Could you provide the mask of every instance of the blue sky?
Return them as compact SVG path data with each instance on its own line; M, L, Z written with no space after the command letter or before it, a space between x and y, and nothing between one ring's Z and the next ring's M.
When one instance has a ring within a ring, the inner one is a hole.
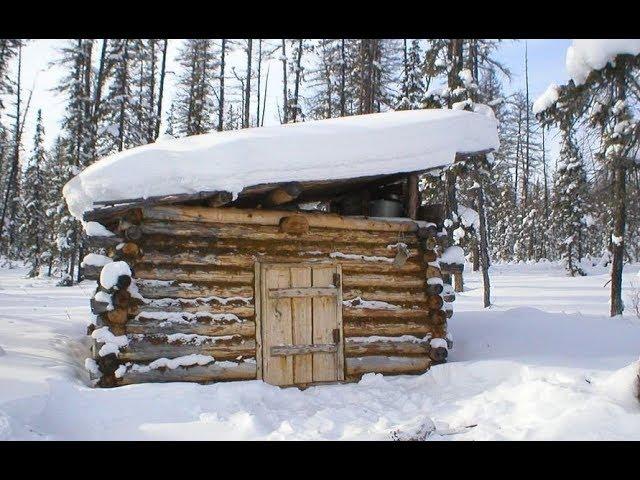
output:
M28 90L34 89L24 139L26 152L30 149L34 126L33 119L38 108L43 108L48 144L50 144L58 130L60 121L64 113L64 100L51 90L59 80L63 71L49 63L58 56L57 50L65 41L40 39L31 41L24 50L23 61L23 87ZM564 62L566 50L572 41L566 39L528 39L530 93L532 100L542 93L552 81L559 84L566 82L567 78ZM507 93L524 87L524 62L525 40L508 40L503 42L497 55L512 71L511 83L505 87ZM280 67L270 69L269 92L281 92L278 84L281 80L279 75ZM270 113L265 123L277 123L276 103L276 94L270 93L274 95L272 105L267 109ZM172 60L180 40L169 40L169 69L172 69ZM167 88L167 95L170 99L172 91L172 77ZM551 145L552 154L555 148ZM164 103L168 108L169 102Z

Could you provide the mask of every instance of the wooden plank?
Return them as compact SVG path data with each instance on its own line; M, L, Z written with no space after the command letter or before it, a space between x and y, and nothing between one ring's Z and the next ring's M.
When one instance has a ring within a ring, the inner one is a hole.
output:
M275 356L285 356L289 355L296 356L294 359L294 365L296 360L300 359L305 360L306 354L319 353L337 353L337 344L308 344L306 345L284 345L272 346L270 350L270 355ZM305 383L296 376L295 383ZM307 361L306 363L310 366L311 362Z
M324 288L307 287L307 288L274 289L269 289L269 298L306 298L322 296L337 296L338 290L332 287ZM309 272L309 279L310 277L310 269L306 268ZM295 284L292 279L292 284ZM293 278L293 270L292 272L292 276Z
M282 218L291 215L292 212L260 209L215 208L207 208L191 206L156 206L143 209L144 219L179 221L188 221L206 223L248 224L278 226ZM402 221L393 221L362 218L345 217L333 214L319 213L296 212L296 214L306 217L309 222L310 227L329 228L348 230L358 230L400 232L415 232L418 226L410 220Z
M247 357L255 357L255 341L252 339L244 339L240 338L229 340L221 340L214 343L191 344L189 343L168 343L166 342L158 343L149 336L142 340L131 340L128 345L120 351L119 358L122 361L152 361L159 358L174 358L194 354L209 355L219 360L233 360L240 356Z
M360 376L360 375L373 372L387 374L412 374L421 373L427 370L431 364L431 360L427 357L396 357L390 356L366 356L368 357L350 358L346 358L346 372L348 377Z
M313 318L312 299L309 295L291 297L292 318L292 333L293 341L294 345L313 344ZM314 351L309 351L302 355L296 355L293 359L293 371L295 383L307 383L313 381L313 358L311 354ZM279 292L287 292L291 293L314 290L311 288L312 282L312 271L310 267L301 267L299 268L291 268L291 286L296 288L280 290Z
M274 357L266 354L273 345L293 344L291 312L291 300L287 298L283 299L270 299L266 294L268 288L290 288L290 272L289 268L265 265L262 272L263 278L262 286L263 322L263 377L266 382L275 385L293 385L293 357Z
M117 380L119 385L123 385L152 382L194 382L203 383L223 381L251 380L256 378L256 364L252 362L240 362L234 365L230 362L226 361L224 362L213 362L203 366L179 367L175 369L155 369L148 372L136 372L131 370L125 373L123 377Z
M313 343L320 344L324 344L333 343L333 330L337 328L337 307L335 299L330 297L316 297L312 299L313 305ZM335 354L331 353L313 353L313 381L333 381L338 379L337 371L338 367ZM313 277L312 280L314 287L333 287L334 275L337 269L333 266L314 266L312 272Z
M340 284L335 284L338 289L338 294L336 300L336 317L338 334L337 369L337 380L341 381L345 379L345 365L344 336L343 324L342 307L343 303L342 290L342 284L343 274L342 267L339 263L336 267L336 277L339 283ZM336 341L335 337L333 341Z

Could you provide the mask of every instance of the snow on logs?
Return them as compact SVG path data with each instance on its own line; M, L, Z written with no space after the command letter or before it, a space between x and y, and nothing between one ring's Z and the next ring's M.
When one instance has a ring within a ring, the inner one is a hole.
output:
M110 377L101 383L105 386L151 381L193 381L202 382L256 378L256 338L254 287L254 267L256 260L278 263L333 261L342 264L343 322L347 378L354 379L367 372L396 373L417 373L446 358L446 353L431 347L428 339L442 339L447 335L446 321L452 313L446 302L453 300L454 295L443 291L442 273L438 261L441 238L435 225L421 222L345 217L339 215L280 211L162 205L137 207L134 215L123 209L107 223L115 235L109 237L89 237L89 244L106 247L113 262L102 261L105 265L84 265L88 278L106 278L92 304L106 295L112 301L96 312L116 335L125 334L129 343L118 351L116 360L102 376ZM146 368L158 359L186 358L193 355L210 356L215 360L208 364L181 365L176 368ZM134 296L129 287L132 276L136 278Z

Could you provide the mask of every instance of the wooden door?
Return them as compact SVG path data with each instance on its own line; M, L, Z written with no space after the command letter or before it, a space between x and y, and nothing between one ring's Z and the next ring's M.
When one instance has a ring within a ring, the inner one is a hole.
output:
M262 376L265 382L275 385L295 385L344 380L344 358L343 349L341 269L338 264L263 264L260 268L259 288L260 296L260 308Z

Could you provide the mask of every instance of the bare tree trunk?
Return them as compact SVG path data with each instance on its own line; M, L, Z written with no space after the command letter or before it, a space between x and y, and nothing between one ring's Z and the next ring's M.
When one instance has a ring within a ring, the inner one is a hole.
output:
M261 117L259 125L262 126L264 125L264 121L266 109L266 102L268 91L268 84L270 68L270 66L268 63L265 79L265 89L263 99L262 117Z
M168 39L164 39L164 43L162 55L161 72L160 70L159 88L157 110L156 118L155 135L156 140L160 134L160 130L162 115L162 107L164 88L166 69L167 48L168 44Z
M346 58L345 43L345 39L341 39L341 47L340 86L340 116L343 117L346 115Z
M257 76L257 98L256 96L257 103L256 122L256 126L260 126L261 114L261 101L260 103L261 97L261 75L262 53L262 39L258 39L258 53Z
M528 48L525 40L525 78L526 100L526 125L525 140L526 144L525 155L525 163L523 171L523 187L522 196L523 208L526 210L528 206L529 178L530 170L530 119L529 96L528 58Z
M125 38L123 46L124 50L122 59L123 63L122 70L124 78L121 79L121 91L118 93L121 95L119 117L118 147L118 151L122 151L124 148L124 138L126 107L126 85L128 81L128 68L127 64L128 60L128 40Z
M299 90L301 79L301 62L302 56L303 40L299 39L297 55L296 62L296 67L294 89L294 95L293 99L294 103L292 115L292 121L295 123L297 119L298 112L300 111L299 102Z
M288 102L287 66L286 49L286 43L285 39L282 39L282 55L283 77L283 116L282 123L288 123L288 109L289 111Z
M219 103L218 118L218 122L217 131L223 131L224 118L225 96L225 78L226 56L226 39L222 39L221 50L220 78L219 81Z
M17 178L19 162L20 141L21 133L20 125L21 89L22 55L22 47L20 44L18 52L17 86L16 91L16 112L13 155L11 168L9 174L0 221L0 236L3 236L3 231L5 224L7 210L10 202L14 205L15 203L14 198L16 194L12 195L13 190L17 184ZM8 245L11 245L11 236L10 234Z
M484 201L484 189L481 174L476 177L480 186L477 189L477 204L479 218L480 236L480 261L482 270L483 282L483 295L484 307L486 308L491 305L490 291L490 279L488 271L490 265L490 261L488 253L487 233L486 222L486 215Z
M548 229L550 216L549 207L549 196L548 179L546 161L545 133L545 126L542 129L542 161L543 165L544 187L544 209L545 227L543 230L543 236L542 247L543 255L545 258L549 255L546 249L547 245L548 233Z
M251 87L252 54L252 40L250 37L247 42L247 67L245 87L245 95L244 112L243 127L247 129L250 125L250 109Z
M624 248L624 238L626 226L626 167L621 163L622 159L616 159L616 165L614 169L614 229L613 234L616 237L611 246L613 255L613 260L611 274L611 288L610 311L611 316L621 315L624 309L624 305L622 299L622 280Z

